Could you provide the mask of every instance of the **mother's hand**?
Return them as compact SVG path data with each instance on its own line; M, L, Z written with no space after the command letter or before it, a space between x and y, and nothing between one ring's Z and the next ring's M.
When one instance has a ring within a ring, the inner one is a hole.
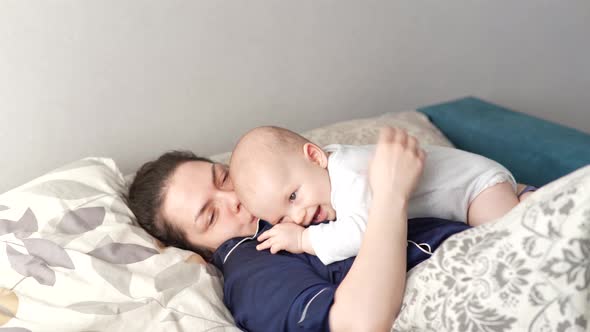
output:
M407 134L406 130L387 127L381 128L381 130L374 157L371 162L369 171L370 185L372 189L374 198L379 198L383 195L389 197L393 194L402 196L396 196L408 202L410 196L417 184L423 169L425 157L424 151L420 148L416 138Z
M400 311L405 287L406 271L407 223L407 205L410 196L417 183L423 169L425 155L415 139L402 130L387 127L381 130L374 157L370 164L369 179L373 195L369 211L367 226L359 252L347 275L337 289L330 313L330 325L332 331L389 331L395 318Z

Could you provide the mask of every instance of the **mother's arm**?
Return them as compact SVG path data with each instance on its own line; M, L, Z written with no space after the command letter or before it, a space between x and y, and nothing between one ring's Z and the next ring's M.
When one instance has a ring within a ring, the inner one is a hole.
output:
M408 136L404 131L385 128L381 133L375 155L370 168L370 182L373 195L367 227L359 253L350 270L336 291L333 305L330 310L330 326L332 331L389 331L400 309L405 287L406 270L407 206L410 195L417 183L423 168L424 154L413 137Z

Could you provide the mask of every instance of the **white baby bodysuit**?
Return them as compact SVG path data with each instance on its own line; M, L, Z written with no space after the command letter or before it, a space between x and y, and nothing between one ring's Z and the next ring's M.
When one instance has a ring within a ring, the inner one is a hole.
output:
M371 194L368 179L368 167L375 150L375 145L355 146L334 144L323 148L329 154L328 169L331 185L331 202L337 216L337 221L310 226L308 230L311 243L317 256L325 265L357 255L359 250L368 219L368 211L371 200ZM426 157L423 173L416 188L411 197L408 208L408 218L433 217L466 222L468 206L474 198L485 189L496 184L509 181L516 192L516 183L512 175L506 168L494 161L479 155L456 149L436 146L425 146Z

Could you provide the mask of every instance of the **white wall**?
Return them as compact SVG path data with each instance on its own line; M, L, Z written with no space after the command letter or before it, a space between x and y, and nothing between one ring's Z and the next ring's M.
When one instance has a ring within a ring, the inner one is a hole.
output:
M67 162L92 154L113 157L125 172L131 172L143 162L169 149L188 148L204 155L228 150L245 129L262 124L280 124L300 131L338 120L418 107L470 94L590 132L590 45L590 3L586 0L510 0L396 1L300 0L296 1L103 0L0 0L0 155L0 193Z

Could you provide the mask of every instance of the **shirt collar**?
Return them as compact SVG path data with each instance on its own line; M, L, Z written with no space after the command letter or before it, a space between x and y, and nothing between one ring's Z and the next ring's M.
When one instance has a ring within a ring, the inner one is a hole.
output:
M213 257L213 262L215 266L221 269L226 260L239 245L247 241L254 240L262 233L271 228L272 228L272 225L266 221L259 219L257 227L255 234L251 236L241 237L237 237L230 239L226 241L214 252Z

